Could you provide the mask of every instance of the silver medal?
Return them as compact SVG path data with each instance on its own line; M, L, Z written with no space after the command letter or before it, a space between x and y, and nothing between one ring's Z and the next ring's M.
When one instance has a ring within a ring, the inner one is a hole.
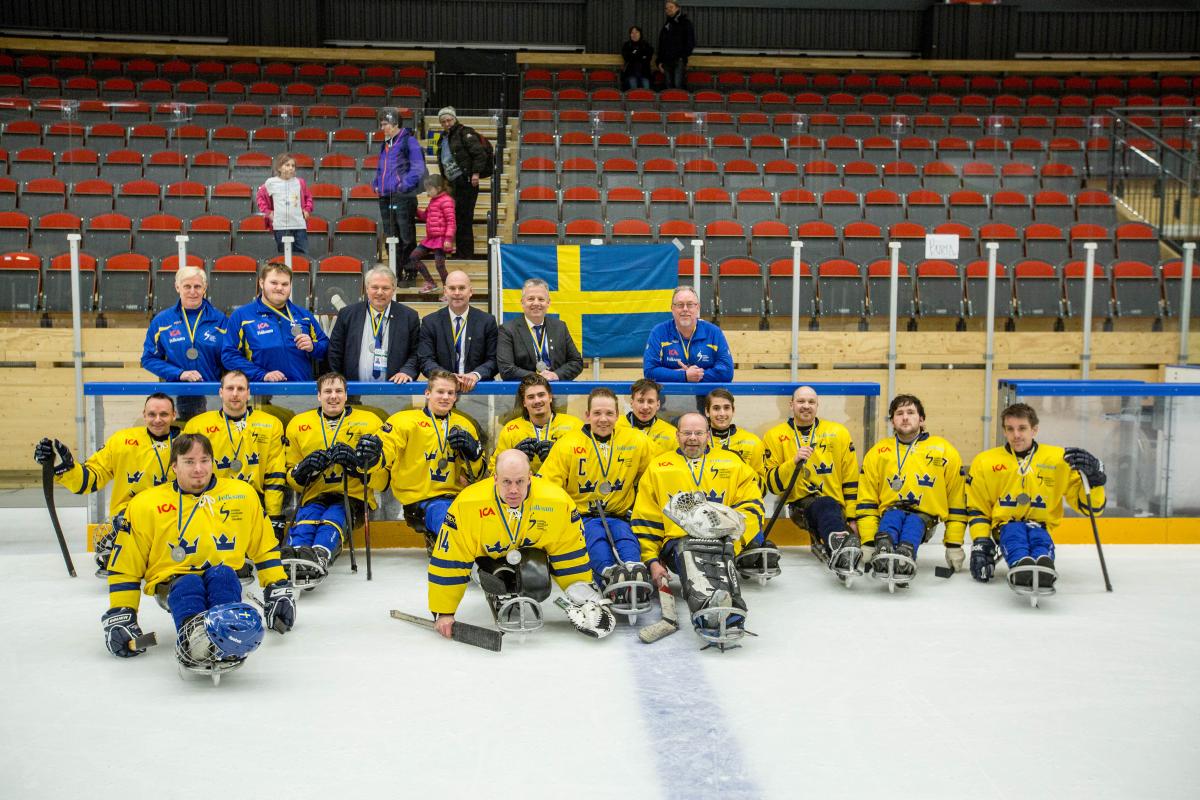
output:
M900 476L896 476L889 481L889 485L893 491L899 491L902 487L904 483L904 478Z
M198 349L194 347L189 347L185 352L186 358L193 360L199 358L199 353Z
M448 467L449 461L444 457L438 460L437 466L438 472L443 471Z
M177 563L182 563L188 554L186 552L182 545L177 545L171 548L170 554L173 561Z
M522 556L519 550L511 550L506 553L505 560L511 565L516 565L520 564L522 560Z
M293 323L290 328L290 332L293 338L297 337L303 334L303 329L301 325L297 323Z
M1029 505L1031 497L1026 493L1022 492L1016 496L1016 503L1019 505Z
M602 495L607 495L613 491L613 487L610 481L605 480L599 484L598 488L598 492Z
M229 467L232 471L236 472L240 472L243 466L241 461L235 458L230 463Z
M535 369L539 373L547 370L548 366L545 361L540 360L536 362Z

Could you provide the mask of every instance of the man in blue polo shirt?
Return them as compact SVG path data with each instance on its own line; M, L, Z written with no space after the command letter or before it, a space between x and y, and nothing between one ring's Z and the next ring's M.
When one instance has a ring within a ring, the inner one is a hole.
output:
M674 290L671 309L673 318L656 326L651 330L643 356L644 377L663 383L678 382L728 383L733 379L733 360L724 334L716 325L699 319L700 307L699 298L692 287L680 286Z

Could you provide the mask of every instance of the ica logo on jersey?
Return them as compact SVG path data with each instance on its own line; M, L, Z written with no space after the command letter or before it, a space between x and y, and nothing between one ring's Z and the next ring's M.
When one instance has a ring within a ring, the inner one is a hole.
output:
M161 514L163 513L167 513L178 510L176 504L167 502L167 503L158 505L156 508L157 512Z
M489 507L486 507L479 510L479 516L481 519L490 516L495 516L496 514L495 510Z

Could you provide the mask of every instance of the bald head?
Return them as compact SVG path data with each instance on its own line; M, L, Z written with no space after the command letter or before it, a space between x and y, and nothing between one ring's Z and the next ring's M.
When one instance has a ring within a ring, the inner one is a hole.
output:
M525 454L518 450L512 449L503 451L497 455L495 473L497 491L504 503L513 508L519 507L528 495L531 479L530 463Z
M817 414L819 403L816 391L811 386L800 386L793 392L791 404L792 415L798 425L805 426L811 425Z
M707 448L709 440L709 424L707 418L698 412L687 412L680 417L677 424L677 441L681 451L686 458L697 458L704 453Z
M445 296L451 311L457 314L463 313L468 307L473 291L469 276L461 270L456 270L449 273L445 281Z

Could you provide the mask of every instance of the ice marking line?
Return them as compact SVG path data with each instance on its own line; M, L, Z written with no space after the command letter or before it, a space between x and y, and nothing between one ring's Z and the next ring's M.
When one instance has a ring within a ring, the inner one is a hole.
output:
M635 625L623 638L632 663L639 708L652 746L663 797L669 800L703 800L710 798L725 800L757 800L764 795L745 771L748 765L718 701L719 693L704 676L701 659L709 656L729 658L735 654L706 653L700 657L699 640L691 630L685 602L680 597L681 631L655 644L646 645L637 638Z

